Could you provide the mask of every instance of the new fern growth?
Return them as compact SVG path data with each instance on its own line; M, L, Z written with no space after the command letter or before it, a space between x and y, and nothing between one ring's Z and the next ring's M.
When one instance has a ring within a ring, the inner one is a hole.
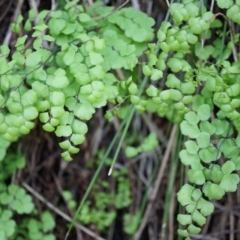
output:
M15 32L21 32L22 22L27 35L18 38L12 55L7 45L0 46L0 104L1 108L0 119L0 133L6 141L17 141L21 135L29 133L38 117L45 131L54 132L57 136L65 139L60 143L63 158L68 161L72 160L71 155L79 151L78 145L83 143L88 129L86 121L90 120L97 109L106 106L109 101L116 106L106 112L106 117L110 120L116 115L120 116L123 109L133 106L138 113L148 112L157 114L179 124L182 134L186 136L185 148L181 150L179 154L182 164L189 166L188 175L188 183L184 184L178 193L178 202L186 208L186 213L178 215L178 221L183 227L178 230L178 234L190 240L190 234L198 234L205 223L207 218L215 209L210 200L219 200L228 192L235 192L240 178L235 172L240 169L240 134L234 134L240 130L240 86L238 52L235 45L239 40L239 34L235 34L229 21L239 24L240 2L229 0L216 0L219 9L223 9L226 14L213 12L212 8L201 1L183 0L178 3L172 3L169 8L173 20L162 22L156 35L158 42L153 44L154 34L154 20L143 13L131 8L126 8L113 12L113 8L102 6L101 2L96 2L86 10L77 0L66 4L65 9L52 12L44 10L37 17L31 10L26 21L21 15L12 27ZM139 64L138 57L145 52L148 61L141 63L142 74L150 80L142 93L140 84L134 74L134 70ZM127 147L127 156L132 157L143 151L154 148L156 144L155 138L145 149L143 145L136 149ZM111 71L122 68L127 77L120 81ZM33 41L30 49L28 39L27 34L31 34ZM224 159L224 164L220 166L219 159ZM38 18L37 24L32 23Z

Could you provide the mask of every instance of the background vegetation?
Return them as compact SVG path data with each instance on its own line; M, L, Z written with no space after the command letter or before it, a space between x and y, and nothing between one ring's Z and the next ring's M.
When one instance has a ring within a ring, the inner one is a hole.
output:
M144 239L239 239L238 189L240 162L239 108L240 104L240 87L238 54L240 1L196 1L192 0L174 1L98 1L50 1L1 1L1 27L0 88L1 92L0 135L0 239L46 239Z

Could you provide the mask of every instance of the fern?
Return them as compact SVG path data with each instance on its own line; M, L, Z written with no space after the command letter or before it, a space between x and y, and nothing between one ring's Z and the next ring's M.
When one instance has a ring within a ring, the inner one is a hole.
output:
M75 0L66 4L63 10L40 12L36 17L31 9L27 20L20 16L11 28L16 32L26 31L26 35L17 38L13 55L7 45L0 46L0 104L1 108L0 119L0 133L3 139L10 142L17 141L22 135L27 134L34 128L36 118L41 121L45 131L54 133L63 140L60 144L63 159L72 161L72 154L79 152L79 145L83 143L88 129L87 123L93 116L97 109L111 103L115 106L106 112L106 118L111 121L115 115L123 118L131 107L140 114L144 112L156 113L160 117L165 117L171 121L179 124L182 134L187 137L183 148L179 153L182 164L188 166L188 183L184 184L178 193L178 202L186 208L186 213L179 214L177 218L182 227L177 232L188 240L192 234L198 234L205 223L207 218L214 210L211 200L220 200L228 192L235 192L240 179L236 173L240 168L239 148L240 144L240 116L239 112L240 100L240 86L238 54L235 45L239 39L239 34L234 34L228 23L229 19L239 26L240 2L216 0L218 8L226 10L226 16L221 13L214 14L202 1L183 0L178 3L172 3L169 9L173 21L163 21L156 34L157 43L153 43L154 35L154 20L143 13L127 7L117 11L98 2L86 9ZM133 157L143 151L149 151L156 147L157 141L154 134L150 134L146 141L138 147L127 146L126 153L127 157ZM141 85L135 70L139 64L145 79ZM120 80L113 74L113 70L123 69L125 76ZM29 34L33 37L33 42L30 48L25 45ZM140 64L139 58L144 52L147 57L147 61ZM222 166L219 162L220 158L225 160ZM37 23L32 23L37 16ZM128 120L133 116L132 111ZM221 20L216 17L223 16Z

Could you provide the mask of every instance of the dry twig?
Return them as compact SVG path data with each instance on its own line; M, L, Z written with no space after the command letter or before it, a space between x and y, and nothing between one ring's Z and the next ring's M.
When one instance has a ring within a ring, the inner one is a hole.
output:
M27 183L23 182L22 184L24 188L32 194L38 199L42 202L49 208L66 220L66 221L70 222L74 221L73 220L70 216L63 212L58 208L53 205L53 204L48 201L41 195L28 185ZM77 223L74 223L75 226L80 229L84 232L86 233L90 236L97 240L105 240L105 239L96 235L96 234L85 227Z
M146 225L153 206L158 192L159 187L161 183L167 163L168 160L172 149L176 133L177 129L177 125L174 125L172 129L169 141L164 155L162 160L162 164L160 166L154 188L151 195L149 199L149 202L144 215L142 219L141 224L138 230L135 235L134 240L139 240L144 229Z

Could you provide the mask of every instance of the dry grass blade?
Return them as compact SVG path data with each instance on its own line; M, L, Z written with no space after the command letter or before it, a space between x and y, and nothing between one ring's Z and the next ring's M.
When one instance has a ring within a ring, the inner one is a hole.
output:
M34 196L42 202L49 208L52 210L67 221L69 222L73 222L73 219L65 213L63 212L58 208L48 201L41 195L32 188L26 183L24 183L26 182L22 183L23 187L28 191ZM105 240L104 238L100 237L93 232L88 229L85 227L77 223L74 223L75 226L80 229L84 232L88 234L90 236L97 240Z
M164 155L162 161L162 163L159 168L156 181L155 180L155 185L150 197L149 198L149 202L147 206L146 210L143 217L139 228L135 235L134 240L139 240L144 229L146 225L155 201L158 191L159 187L161 183L166 166L169 159L170 154L172 149L178 126L176 125L174 125L171 131L171 132L168 144Z

